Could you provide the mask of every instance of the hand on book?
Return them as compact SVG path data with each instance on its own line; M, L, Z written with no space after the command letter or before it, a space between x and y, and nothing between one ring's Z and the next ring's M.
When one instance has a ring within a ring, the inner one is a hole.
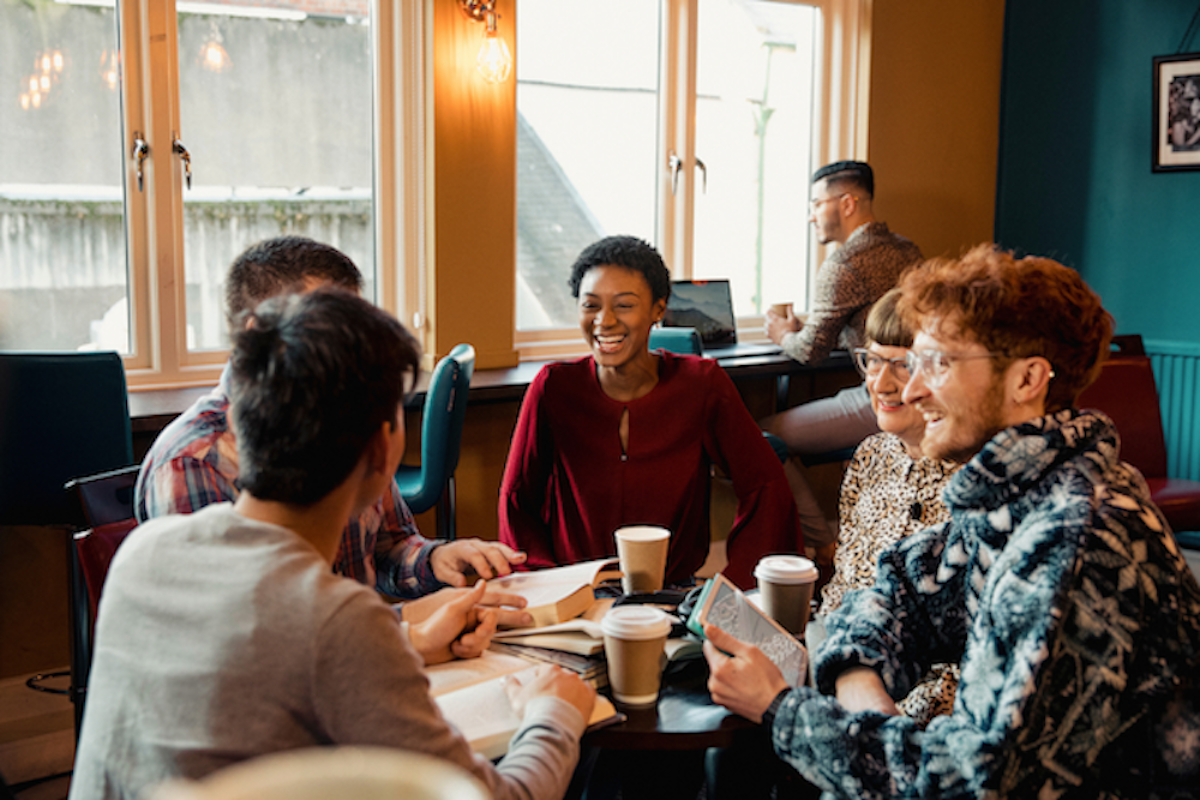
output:
M778 667L754 645L744 643L711 624L704 624L705 640L703 648L710 670L710 676L707 685L714 702L756 723L762 722L762 715L779 692L790 687Z
M430 564L437 579L451 586L459 587L468 586L468 574L486 579L512 573L512 564L523 564L526 559L526 553L512 549L503 543L472 538L440 543L433 551L430 557Z
M526 606L526 599L519 595L497 589L489 585L485 590L479 605L492 608L495 613L498 626L508 628L522 628L533 624L533 617L522 609ZM444 605L467 594L475 594L476 586L468 588L444 588L420 598L405 602L399 607L402 619L411 625L423 622Z
M565 700L579 711L586 721L591 718L596 699L595 689L589 685L576 674L558 666L546 664L537 667L531 679L527 679L523 682L513 674L505 677L505 690L515 712L523 717L527 704L537 697L552 696Z
M488 647L497 625L497 611L480 605L486 591L486 583L480 579L471 590L458 590L457 595L442 603L425 618L415 622L407 617L408 605L405 606L405 616L409 623L409 639L427 665L442 663L457 658L475 658Z

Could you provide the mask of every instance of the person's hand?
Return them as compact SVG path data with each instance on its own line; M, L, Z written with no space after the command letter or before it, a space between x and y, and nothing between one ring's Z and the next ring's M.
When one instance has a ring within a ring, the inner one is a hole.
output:
M785 334L799 331L802 327L802 321L789 310L786 317L779 315L773 309L768 309L764 321L765 332L769 339L776 344L781 344Z
M756 723L760 723L764 712L779 692L789 687L778 667L753 645L741 642L726 632L707 623L704 627L706 640L702 648L710 669L710 676L707 685L714 702Z
M435 577L442 582L451 586L462 587L468 584L468 572L485 579L512 573L511 565L524 563L527 557L524 552L514 550L502 543L471 538L457 540L441 544L433 550L430 560Z
M514 628L533 626L533 618L529 613L522 610L527 604L526 599L519 595L495 590L488 585L478 605L494 609L497 627ZM403 620L412 624L423 622L443 605L466 594L475 592L475 587L467 588L453 588L447 587L417 599L405 602L399 609Z
M555 665L545 664L540 666L523 682L513 674L505 677L505 689L511 704L518 715L523 717L528 703L536 697L553 696L564 700L579 710L585 720L589 720L593 711L596 697L596 691L576 674Z
M835 692L837 701L848 711L852 713L867 711L874 711L885 715L894 716L900 713L893 700L888 694L880 677L876 671L868 667L852 667L841 673L835 681Z
M478 656L488 645L496 629L496 614L494 610L479 605L486 590L486 583L480 579L473 589L464 592L442 604L421 622L409 622L409 639L427 666L448 661L457 658L469 658Z

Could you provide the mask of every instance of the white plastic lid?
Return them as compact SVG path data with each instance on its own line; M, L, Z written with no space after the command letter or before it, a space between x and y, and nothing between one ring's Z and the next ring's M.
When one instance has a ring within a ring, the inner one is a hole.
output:
M671 629L671 621L666 613L658 609L646 606L621 606L610 609L601 620L601 628L604 634L623 640L634 641L649 640L667 636Z
M755 568L754 575L757 580L764 580L777 584L802 584L814 582L818 577L818 571L814 562L807 558L793 555L776 555L762 558Z
M670 538L670 531L666 528L655 526L628 526L617 529L613 535L618 539L623 539L627 541L646 542L655 542Z

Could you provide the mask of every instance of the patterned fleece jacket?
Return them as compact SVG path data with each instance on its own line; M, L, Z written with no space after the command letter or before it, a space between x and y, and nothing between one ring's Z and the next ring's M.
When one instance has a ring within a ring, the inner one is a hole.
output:
M1200 789L1200 590L1138 471L1118 460L1119 442L1113 423L1098 413L1068 410L1002 431L954 476L944 493L951 520L907 539L882 554L875 587L850 594L828 621L830 637L814 658L818 689L829 696L841 671L859 665L876 669L892 697L901 699L935 662L961 662L961 679L952 715L935 718L923 731L912 719L869 712L850 714L831 698L809 688L794 689L783 701L771 732L776 752L831 796L862 798L893 797L1196 797Z

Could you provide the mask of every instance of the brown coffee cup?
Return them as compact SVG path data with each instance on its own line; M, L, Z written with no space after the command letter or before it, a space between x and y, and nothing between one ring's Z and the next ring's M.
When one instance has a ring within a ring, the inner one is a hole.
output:
M807 624L814 586L818 576L818 570L811 560L800 556L788 555L776 555L763 557L758 563L754 572L762 601L764 611L788 631L797 635L802 634Z
M665 569L670 536L670 530L654 526L629 526L618 529L614 534L622 574L622 588L625 593L660 591L663 587Z
M786 303L775 303L770 306L770 310L775 314L781 317L786 318L791 315L793 307L793 303L788 302Z
M653 705L657 700L665 658L664 645L671 628L670 619L661 610L646 606L621 606L609 610L600 623L604 636L609 682L615 700L626 705Z

